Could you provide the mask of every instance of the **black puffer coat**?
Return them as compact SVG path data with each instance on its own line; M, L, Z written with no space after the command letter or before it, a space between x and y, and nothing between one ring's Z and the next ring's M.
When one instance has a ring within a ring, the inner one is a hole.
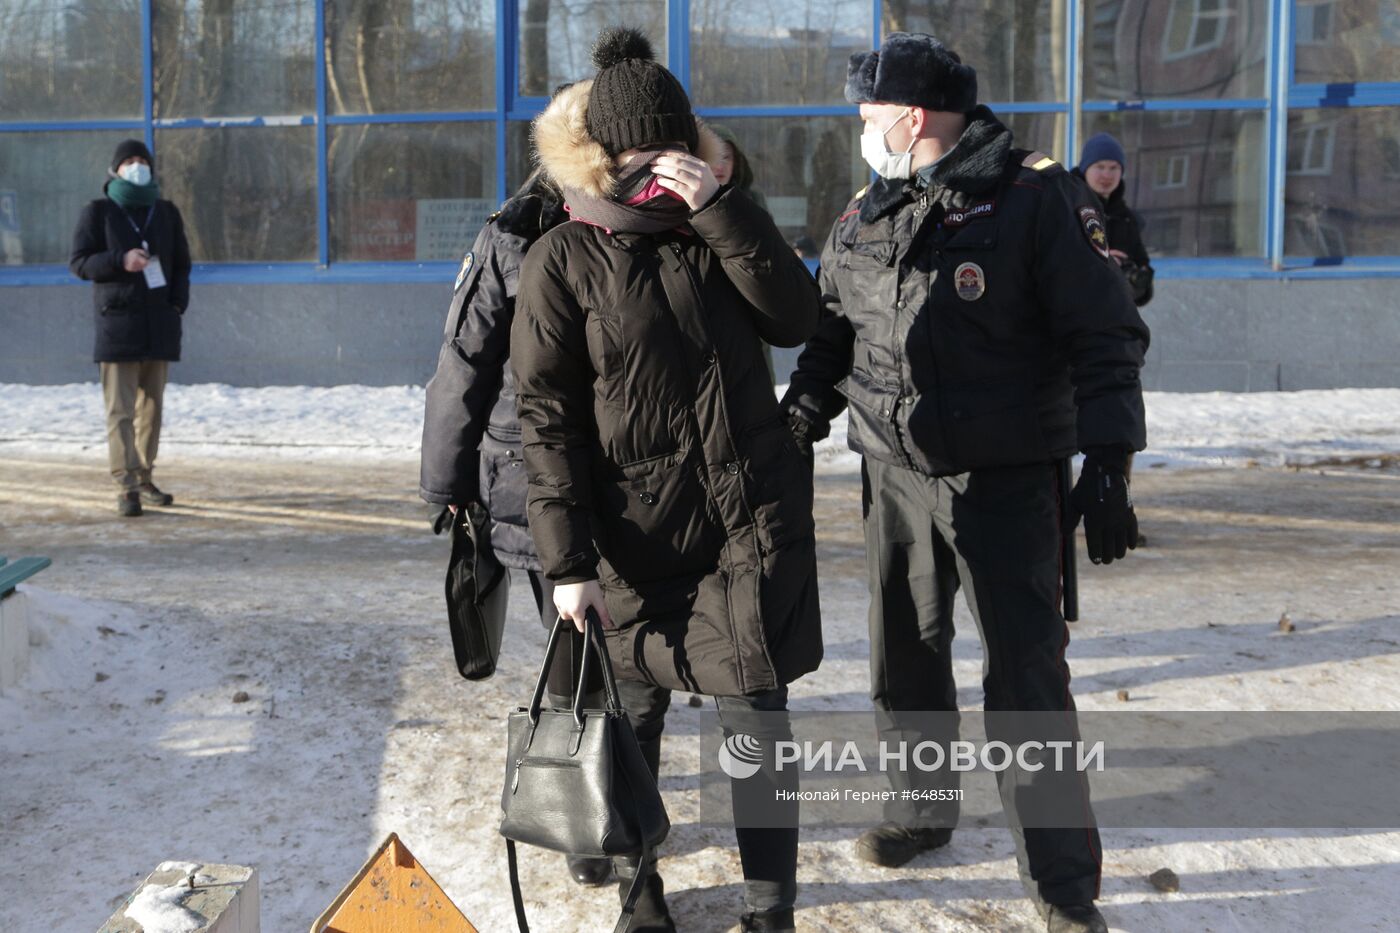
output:
M526 522L526 479L520 451L520 433L513 373L507 363L520 266L530 245L565 217L558 195L542 178L536 177L488 221L465 258L454 289L436 371L427 386L420 470L420 494L427 502L442 505L480 501L489 513L488 540L500 563L511 568L537 571L541 568Z
M127 212L106 196L86 204L75 228L69 269L80 278L94 282L93 296L96 324L94 360L98 362L153 360L179 361L181 348L182 316L189 304L191 260L182 218L174 203L160 199L153 205L148 223L145 208ZM122 263L125 252L142 246L143 238L149 245L149 251L160 259L167 287L149 290L143 273L126 271Z
M881 180L859 195L833 227L821 260L822 297L829 316L800 357L784 402L793 413L815 424L814 436L825 436L830 420L849 405L848 444L864 456L930 475L1043 463L1098 445L1140 451L1146 442L1140 375L1149 336L1109 251L1097 198L1049 157L1012 148L1012 135L985 106L977 108L955 149L937 165L930 183Z
M616 630L607 635L618 676L715 695L751 695L783 685L816 668L822 655L810 468L794 444L769 383L761 342L793 347L811 335L819 318L816 285L766 214L741 192L727 187L691 220L692 233L612 234L586 223L565 223L548 234L526 255L510 354L517 374L532 531L547 575L558 583L600 579ZM570 145L549 145L537 124L542 163L562 188L586 190L590 170L610 162L583 137ZM590 82L583 82L559 96L539 122L573 117L581 132Z
M1120 182L1116 189L1105 199L1099 198L1104 214L1110 248L1127 254L1129 261L1120 265L1129 283L1137 306L1142 307L1149 303L1153 297L1155 273L1141 235L1143 224L1138 214L1130 208L1125 199L1126 182ZM1071 172L1083 181L1084 174L1078 167Z

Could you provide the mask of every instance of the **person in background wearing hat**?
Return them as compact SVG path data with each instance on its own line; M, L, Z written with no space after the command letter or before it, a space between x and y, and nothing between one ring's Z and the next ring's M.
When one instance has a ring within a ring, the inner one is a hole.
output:
M1123 473L1126 456L1146 442L1139 373L1150 337L1108 247L1102 215L1090 192L1052 159L1014 146L1011 132L977 98L976 72L931 35L895 33L878 50L851 56L845 92L865 123L861 152L880 177L854 198L833 226L821 259L821 286L827 318L801 355L784 401L794 435L805 449L828 433L831 418L847 409L849 446L862 455L863 500L869 581L872 694L886 743L954 740L958 702L951 655L954 595L962 588L982 639L988 736L996 740L1007 711L1046 712L1071 735L1077 730L1065 656L1069 632L1059 604L1062 521L1058 467L1077 450L1086 453L1068 520L1084 519L1090 559L1108 564L1136 543L1135 516ZM1045 767L998 773L1025 887L1055 933L1107 930L1097 907L1102 855L1085 784ZM886 808L886 822L857 839L857 855L891 868L950 841L958 810L944 793L956 785L955 774L890 771L896 789L916 792ZM1020 828L1019 807L1033 799L1053 802L1056 819L1070 813L1073 829Z
M730 185L743 191L764 211L768 210L766 200L762 193L754 187L754 172L746 155L739 146L736 134L727 127L716 124L706 124L722 142L720 154L712 168L715 179L721 186Z
M160 199L152 154L142 141L126 140L116 148L101 197L84 206L74 234L69 267L76 276L94 283L93 297L96 325L94 360L99 364L106 413L110 471L120 490L116 504L120 516L140 516L143 504L170 505L174 498L154 485L153 476L162 421L162 401L170 362L179 361L183 315L189 303L191 259L180 212L170 201Z
M598 74L559 94L534 124L541 165L561 190L571 221L554 228L531 247L522 267L511 339L528 488L528 523L559 614L581 628L590 609L600 618L627 713L653 774L659 773L662 731L673 690L713 695L725 727L754 736L766 749L767 766L734 793L764 795L768 808L792 814L797 804L773 803L775 789L795 789L795 771L771 769L773 742L787 738L787 684L817 668L822 656L811 473L789 434L762 362L762 343L797 347L815 332L820 312L816 284L763 210L734 185L719 186L712 169L723 143L697 121L680 81L655 61L648 40L633 29L602 33L592 55ZM735 826L746 891L743 930L793 930L798 832L794 814L789 826ZM628 927L635 933L674 930L660 877L648 865L645 892ZM623 891L641 869L635 859L616 861Z
M1141 236L1142 221L1125 201L1125 178L1126 158L1124 150L1118 140L1108 133L1098 133L1085 142L1079 163L1072 173L1088 184L1102 204L1110 252L1126 276L1138 307L1146 306L1152 300L1154 272Z

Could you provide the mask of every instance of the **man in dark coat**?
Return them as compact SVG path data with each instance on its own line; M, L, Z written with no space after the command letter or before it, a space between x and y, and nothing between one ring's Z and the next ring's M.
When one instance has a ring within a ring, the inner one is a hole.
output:
M820 262L826 321L801 356L784 400L795 435L804 446L826 435L833 416L849 411L849 445L863 456L863 498L869 579L872 692L887 743L955 739L957 696L952 673L953 599L961 587L983 638L985 710L1050 712L1074 729L1065 651L1069 633L1059 605L1062 523L1056 462L1082 450L1087 458L1071 504L1084 515L1090 556L1105 563L1122 556L1137 538L1122 464L1145 440L1144 414L1139 379L1149 334L1108 251L1102 216L1090 192L1046 155L1014 148L1011 133L976 98L976 72L930 35L892 34L879 50L851 56L845 93L867 124L861 151L880 176L834 223ZM1045 771L999 774L1005 799L1049 791L1079 825L1069 830L1027 828L1015 834L1024 883L1056 932L1106 930L1096 907L1102 853L1085 789ZM956 777L916 772L891 773L897 789L916 791L915 800L889 806L886 823L857 840L861 858L892 867L949 841L957 804L933 803ZM938 725L900 715L912 711L944 711Z
M180 212L170 201L160 199L152 154L141 140L126 140L116 147L102 197L85 205L74 234L69 268L76 276L92 282L96 327L94 360L99 363L107 420L110 470L120 490L117 508L122 516L141 515L142 502L168 506L174 499L154 484L152 475L157 454L168 365L180 359L181 319L189 303L191 259Z
M665 717L673 689L712 694L724 720L786 710L788 683L818 667L822 654L810 469L796 448L771 388L761 344L796 346L812 335L819 317L815 284L764 211L738 188L718 186L711 169L722 143L696 119L681 83L655 61L648 41L634 30L615 30L601 37L593 55L598 74L560 94L534 124L541 163L564 194L572 222L555 227L530 250L522 268L512 343L529 486L528 521L561 615L581 626L589 610L601 616L622 699L653 774L658 772ZM744 930L784 931L793 929L798 833L795 822L778 828L739 826L736 832L745 879ZM649 875L647 891L629 930L673 931L659 875ZM780 738L785 725L754 737L767 744ZM746 784L768 788L766 773ZM618 863L623 880L638 867Z
M538 611L546 628L554 626L553 583L544 576L526 523L526 474L521 456L514 376L508 358L520 266L530 245L565 219L560 194L537 170L483 227L463 261L456 280L436 370L427 386L420 468L420 494L424 501L450 509L454 519L471 503L480 502L488 517L485 543L504 567L527 573ZM569 703L581 658L582 638L577 636L571 651L557 652L549 683L550 701L557 706ZM581 885L603 884L612 873L612 860L568 855L565 860L571 877Z
M1108 133L1098 133L1087 140L1082 150L1080 161L1072 173L1084 180L1100 200L1105 217L1110 253L1118 263L1129 283L1137 306L1142 307L1152 301L1154 272L1141 235L1142 221L1126 202L1125 195L1126 154L1118 140Z

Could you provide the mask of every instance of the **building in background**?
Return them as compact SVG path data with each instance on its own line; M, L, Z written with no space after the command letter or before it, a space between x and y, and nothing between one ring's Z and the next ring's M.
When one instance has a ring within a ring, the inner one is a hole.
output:
M1391 297L1400 268L1400 0L794 0L779 4L711 0L0 0L0 334L0 381L63 382L90 378L82 290L66 274L71 219L103 182L91 172L123 137L142 134L160 157L166 195L193 207L187 220L196 266L192 314L204 317L186 354L183 379L240 383L421 383L430 374L451 282L477 227L528 172L528 125L557 84L589 75L589 44L602 25L633 23L651 35L659 56L686 84L699 112L735 130L783 234L824 240L832 220L869 175L858 151L859 123L841 95L846 59L892 30L933 31L978 68L983 96L1027 145L1067 159L1092 132L1111 131L1128 150L1129 201L1143 214L1161 285L1149 317L1155 336L1146 379L1151 388L1236 390L1400 384L1400 311Z

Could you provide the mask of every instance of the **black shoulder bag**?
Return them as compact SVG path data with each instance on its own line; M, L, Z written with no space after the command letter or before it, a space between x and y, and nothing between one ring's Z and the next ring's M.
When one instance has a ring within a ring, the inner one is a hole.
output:
M652 850L664 840L671 827L660 795L621 703L597 615L589 610L586 642L571 709L541 708L552 658L563 635L572 629L572 623L559 619L552 631L530 707L514 710L508 720L508 756L502 802L503 816L500 832L506 837L511 885L520 933L529 932L519 881L515 843L519 842L567 854L591 857L640 856L640 866L625 900L615 933L626 930L650 869ZM595 710L582 709L591 655L601 664L606 708Z

